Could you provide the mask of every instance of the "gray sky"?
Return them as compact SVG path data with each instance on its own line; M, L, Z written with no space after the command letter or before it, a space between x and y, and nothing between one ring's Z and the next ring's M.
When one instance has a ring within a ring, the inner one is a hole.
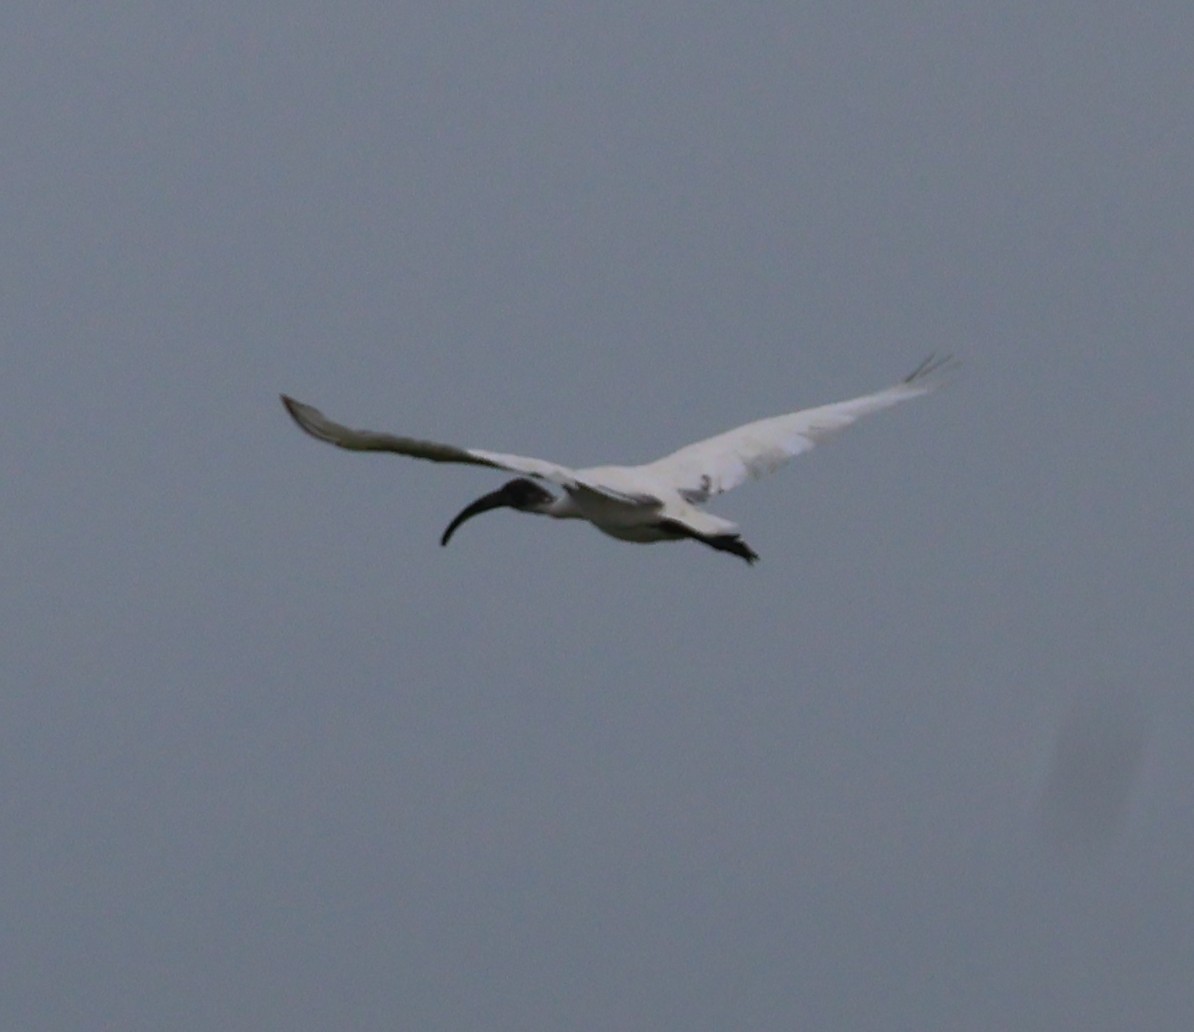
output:
M1191 629L1194 196L1194 8L1187 3L754 5L398 5L232 4L10 4L0 11L2 167L3 675L0 703L0 1025L7 1029L1174 1029L1194 1025L1194 774ZM956 351L965 365L952 389L873 419L774 477L718 501L764 559L756 568L690 544L630 546L581 526L500 514L471 524L443 551L437 535L460 506L502 481L486 472L335 452L298 434L276 399L284 389L352 423L581 464L647 459L744 421L885 387L931 352Z

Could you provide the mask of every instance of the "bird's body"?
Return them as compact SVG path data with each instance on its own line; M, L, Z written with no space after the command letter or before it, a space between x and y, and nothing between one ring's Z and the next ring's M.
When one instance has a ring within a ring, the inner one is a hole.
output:
M642 543L690 538L753 563L758 557L742 540L735 524L700 508L712 497L769 472L866 415L938 388L951 359L928 359L900 383L870 395L758 421L687 446L653 462L637 466L602 466L575 470L543 460L436 443L370 431L356 431L328 419L322 413L283 394L282 399L290 415L309 435L348 450L389 452L432 461L479 465L511 471L522 476L470 505L451 522L440 541L445 545L460 523L491 508L507 507L561 519L584 519L614 539ZM562 490L556 496L536 482L544 481Z

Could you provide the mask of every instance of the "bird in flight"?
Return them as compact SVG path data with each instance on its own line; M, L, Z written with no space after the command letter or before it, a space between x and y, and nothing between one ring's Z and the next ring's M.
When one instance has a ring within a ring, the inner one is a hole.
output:
M472 502L449 523L440 540L445 547L460 525L479 514L502 507L562 519L584 519L614 538L638 543L690 539L753 563L758 559L734 523L705 511L703 506L715 496L771 472L869 414L938 389L956 364L951 357L930 356L899 383L868 395L756 421L684 447L650 463L634 466L601 466L576 470L540 459L455 446L381 432L351 429L324 416L319 410L283 394L281 398L292 419L311 436L349 451L390 453L439 462L479 465L521 474L501 488ZM543 484L559 489L556 495Z

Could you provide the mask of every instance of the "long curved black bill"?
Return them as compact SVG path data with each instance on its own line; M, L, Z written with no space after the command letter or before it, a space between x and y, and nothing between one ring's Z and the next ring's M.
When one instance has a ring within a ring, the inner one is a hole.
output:
M497 508L511 506L505 487L479 498L460 512L448 525L441 538L441 546L446 546L456 529L462 524L473 517Z

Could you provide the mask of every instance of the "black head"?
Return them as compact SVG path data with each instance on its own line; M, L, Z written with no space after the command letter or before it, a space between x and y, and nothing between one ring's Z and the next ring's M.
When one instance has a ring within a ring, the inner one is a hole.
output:
M536 511L555 500L554 495L532 479L525 478L518 478L508 482L496 493L505 497L507 506L523 511Z
M524 478L519 478L509 482L499 489L476 500L459 513L447 527L441 539L441 545L446 545L457 528L469 519L484 512L503 507L508 507L520 511L541 512L555 500L554 495L532 480Z

